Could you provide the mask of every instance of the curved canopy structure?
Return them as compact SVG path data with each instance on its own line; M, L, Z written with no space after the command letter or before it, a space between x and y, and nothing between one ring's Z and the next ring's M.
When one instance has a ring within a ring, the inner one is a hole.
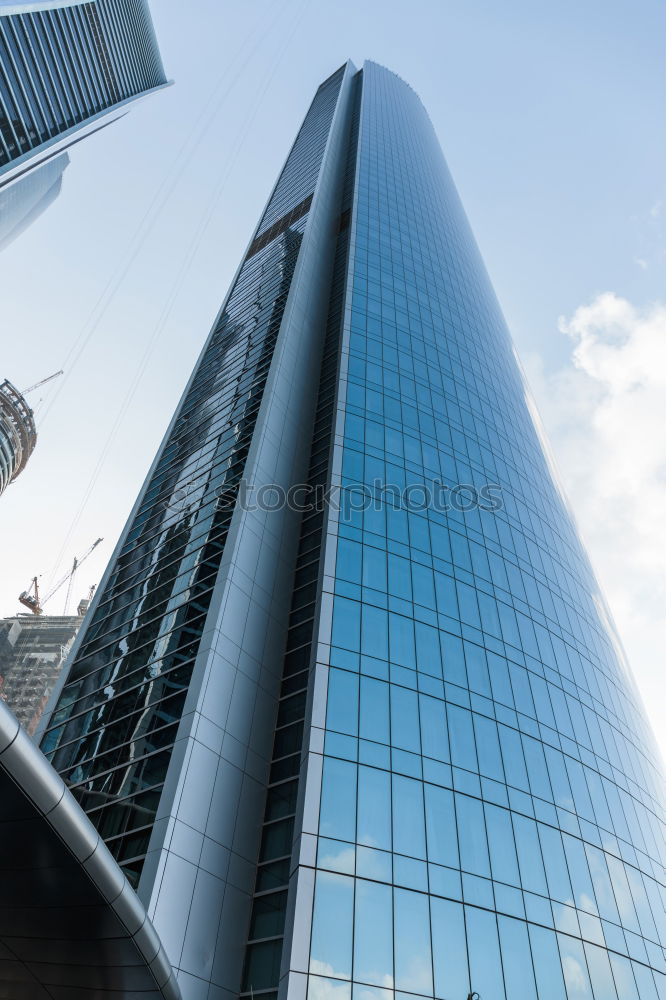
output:
M6 706L0 700L0 996L18 1000L104 1000L180 1000L180 992L169 961L141 902L76 800Z

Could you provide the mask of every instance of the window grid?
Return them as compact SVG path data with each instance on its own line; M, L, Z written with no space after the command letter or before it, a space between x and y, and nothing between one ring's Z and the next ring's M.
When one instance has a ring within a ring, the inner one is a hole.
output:
M319 828L310 949L308 1000L392 1000L394 995L457 1000L474 991L492 1000L619 1000L666 996L662 780L646 724L609 633L609 619L585 555L552 481L529 412L510 341L425 111L409 88L385 70L368 63L364 68L358 172L353 216L348 299L336 446L343 492L367 483L500 485L503 505L500 510L410 509L404 501L361 512L344 506L326 541L335 554L335 579L321 600L333 609L319 636L327 694L319 817L308 817L308 829Z
M41 745L108 843L110 849L134 885L139 878L163 784L216 579L287 298L308 217L305 212L243 264L194 375L86 632ZM305 119L304 130L325 137L318 148L321 160L342 77L341 72L319 90ZM286 198L284 178L293 178L293 205L301 204L299 149L295 144L277 186ZM139 808L127 808L127 799L149 787L152 792Z
M315 511L303 515L299 548L295 567L293 592L274 742L270 781L267 792L262 839L240 996L269 996L277 988L282 957L291 853L293 843L312 650L312 640L319 582L324 513ZM314 491L327 485L330 479L330 459L340 354L340 338L349 246L349 228L341 224L336 245L328 313L310 455L308 486ZM346 170L341 206L343 218L348 218L356 156L360 78L358 74L353 83L352 108Z
M76 124L129 98L163 84L165 79L146 0L94 0L85 4L20 14L0 14L0 168L7 167L19 156L66 132Z

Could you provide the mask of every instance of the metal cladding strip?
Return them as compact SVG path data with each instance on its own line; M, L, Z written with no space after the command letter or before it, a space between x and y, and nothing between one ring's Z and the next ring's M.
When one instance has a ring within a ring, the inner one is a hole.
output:
M99 902L106 906L126 931L126 938L113 938L106 942L111 949L131 942L156 988L143 994L148 998L153 996L169 1000L181 1000L181 994L168 958L142 904L92 824L62 780L30 738L4 703L0 700L0 778L9 776L29 805L35 809L43 821L43 838L29 846L36 859L40 857L41 840L46 841L54 832L80 869L83 882L89 880L100 898ZM56 897L41 909L66 906L69 900ZM4 892L5 881L0 878L0 909L6 908L8 901ZM132 989L118 991L110 988L117 1000L135 995ZM77 990L77 995L93 998L102 995L96 990ZM51 996L49 985L35 983L35 996L42 996L44 987ZM3 823L20 818L5 814L0 817L0 831ZM71 939L72 951L78 947L84 960L84 946ZM73 966L71 952L63 956L63 965ZM42 887L48 891L48 877L45 873ZM25 898L25 906L34 906L30 898ZM62 936L63 928L57 924L54 928ZM43 923L35 913L36 927ZM118 960L118 967L127 966L127 962Z

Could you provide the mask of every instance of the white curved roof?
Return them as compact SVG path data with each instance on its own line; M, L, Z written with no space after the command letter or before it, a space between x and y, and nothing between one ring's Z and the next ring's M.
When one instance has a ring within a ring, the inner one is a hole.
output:
M143 1000L180 1000L180 993L171 965L143 906L98 833L54 769L30 739L5 704L0 702L0 995L19 1000L99 1000L131 1000L140 995Z

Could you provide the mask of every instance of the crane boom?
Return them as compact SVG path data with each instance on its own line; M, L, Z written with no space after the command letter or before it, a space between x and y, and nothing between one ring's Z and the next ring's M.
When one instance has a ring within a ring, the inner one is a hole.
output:
M72 567L51 589L44 598L40 598L38 587L38 578L34 576L30 588L19 595L19 602L29 609L34 615L41 615L45 604L67 581L71 581L78 568L104 539L99 537L83 555L80 559L74 558ZM67 595L67 605L69 602L71 585ZM34 589L34 594L30 592Z
M21 390L21 394L24 395L40 387L65 373L63 370L59 370L59 371L36 383L25 389Z

